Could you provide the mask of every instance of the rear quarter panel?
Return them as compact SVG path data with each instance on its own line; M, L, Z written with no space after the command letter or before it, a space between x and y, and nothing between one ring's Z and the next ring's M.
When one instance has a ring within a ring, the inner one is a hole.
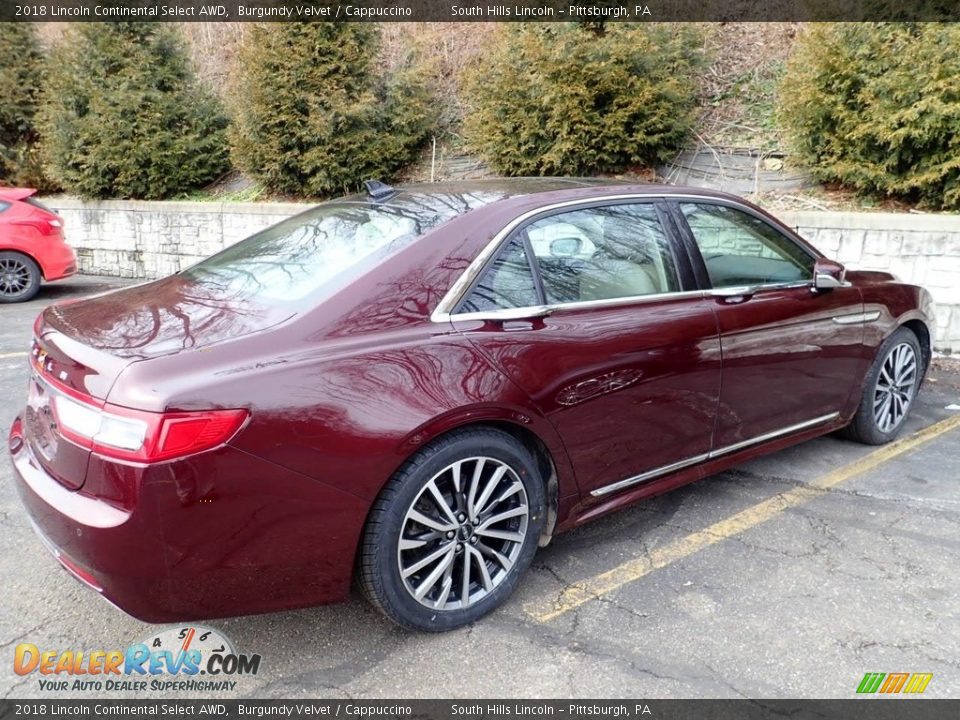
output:
M324 345L322 350L237 359L224 352L196 353L197 364L189 375L179 374L174 388L165 387L167 409L191 409L195 407L248 407L253 417L231 444L240 449L371 502L389 478L409 456L438 436L462 425L494 420L526 427L543 441L553 456L562 488L568 493L576 491L563 447L553 428L532 405L528 397L447 325L428 324L401 332L389 341L382 337ZM163 386L164 366L173 363L175 358L159 358L146 363L135 363L125 371L122 384L147 388Z

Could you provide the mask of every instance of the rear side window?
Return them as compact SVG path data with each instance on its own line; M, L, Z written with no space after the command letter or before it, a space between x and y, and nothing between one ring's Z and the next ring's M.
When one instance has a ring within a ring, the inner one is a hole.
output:
M532 270L522 243L516 236L499 254L483 275L475 288L461 305L457 312L465 313L534 306L540 304Z
M631 298L680 291L680 283L669 239L660 223L655 207L648 203L624 204L620 203L571 211L544 217L518 230L481 277L477 284L457 310L462 313L529 307L545 303L552 305ZM542 284L543 298L537 287L538 279ZM533 257L528 257L525 247L529 247Z
M10 204L2 201L0 201L0 213L4 212L6 210L10 207Z
M681 288L669 240L659 220L655 207L650 203L612 205L581 209L551 216L538 220L525 229L538 265L548 303L553 304L610 300L674 292Z
M43 211L52 214L56 215L55 211L51 209L38 200L33 197L29 197L22 200L25 203Z

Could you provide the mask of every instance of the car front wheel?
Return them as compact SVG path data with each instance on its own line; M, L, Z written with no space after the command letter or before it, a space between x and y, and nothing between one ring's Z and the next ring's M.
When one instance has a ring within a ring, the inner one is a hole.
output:
M388 483L373 507L364 535L359 572L360 585L371 602L393 621L412 630L443 631L459 627L480 618L506 601L532 560L544 522L544 488L536 462L528 450L512 436L499 430L486 428L455 431L417 453Z
M896 438L902 430L919 388L924 369L924 362L920 346L916 336L909 328L901 327L890 336L882 345L867 376L863 396L855 417L846 430L846 434L853 439L868 444L877 445L889 442Z

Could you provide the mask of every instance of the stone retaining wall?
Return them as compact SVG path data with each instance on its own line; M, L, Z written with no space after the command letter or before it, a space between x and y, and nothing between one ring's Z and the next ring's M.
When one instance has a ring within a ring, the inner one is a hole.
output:
M68 241L78 250L80 272L135 278L153 278L170 274L255 232L311 206L298 203L228 203L112 201L85 203L72 198L49 199L45 202L64 217ZM945 351L960 352L960 215L910 214L797 211L777 214L825 253L853 268L889 270L904 280L928 287L937 303L936 348Z
M896 213L863 213L799 211L777 213L779 217L824 253L852 268L886 270L905 281L926 287L931 293L937 305L935 348L947 352L960 353L960 215Z

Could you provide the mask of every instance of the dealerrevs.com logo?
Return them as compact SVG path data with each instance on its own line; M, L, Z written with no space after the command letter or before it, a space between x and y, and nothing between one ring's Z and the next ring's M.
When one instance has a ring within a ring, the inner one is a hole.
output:
M147 637L123 650L73 651L45 650L32 643L19 643L14 650L14 672L23 676L37 673L40 691L176 691L209 692L235 689L237 682L230 677L258 674L261 658L260 654L238 654L229 639L220 631L199 626L169 628Z

